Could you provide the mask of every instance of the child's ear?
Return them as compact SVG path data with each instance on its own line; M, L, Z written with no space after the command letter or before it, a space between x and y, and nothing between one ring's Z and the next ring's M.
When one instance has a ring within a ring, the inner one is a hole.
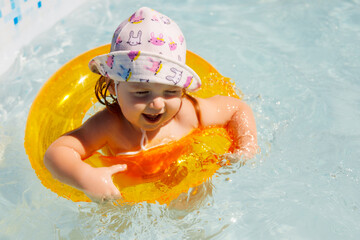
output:
M108 89L111 94L115 96L116 95L115 92L115 84L113 80L108 77L105 77L106 84L110 86L109 87Z

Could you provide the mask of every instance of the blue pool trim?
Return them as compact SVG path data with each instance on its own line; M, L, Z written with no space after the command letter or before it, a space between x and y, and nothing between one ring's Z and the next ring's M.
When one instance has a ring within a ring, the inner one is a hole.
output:
M15 9L16 5L14 0L10 0L11 5L11 9Z
M43 8L43 1L34 1L34 2L26 0L21 1L19 0L9 0L10 4L6 5L4 5L4 3L0 1L0 23L10 24L14 26L21 24L21 21L23 17L23 15L31 15L32 10ZM33 6L35 7L30 7Z

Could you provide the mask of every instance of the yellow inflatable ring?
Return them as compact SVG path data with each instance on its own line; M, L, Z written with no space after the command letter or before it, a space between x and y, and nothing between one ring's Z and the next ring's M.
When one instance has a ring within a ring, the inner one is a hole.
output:
M59 195L76 202L90 200L84 193L54 179L43 163L43 157L46 150L53 141L63 134L80 126L87 112L97 101L94 94L94 86L99 76L91 72L88 68L88 61L98 55L108 53L111 45L105 45L86 52L70 61L61 68L45 83L32 104L28 117L25 133L25 148L32 166L43 185ZM102 156L98 152L84 161L95 167L108 166L120 162L126 162L136 173L136 168L144 173L133 177L130 182L126 179L129 175L115 174L113 178L115 185L120 189L124 202L139 202L146 201L152 203L157 202L161 204L168 203L190 188L199 185L211 177L220 166L218 162L218 155L228 152L232 142L224 128L209 128L201 130L196 130L188 136L177 142L166 146L167 151L162 147L157 148L141 153L138 159L168 159L168 161L160 161L158 169L139 169L141 164L130 164L136 162L130 159L120 159ZM225 95L239 98L230 79L222 76L206 61L188 50L186 63L195 70L202 80L202 88L192 95L205 98L216 95ZM169 155L168 149L173 149ZM135 184L133 179L138 179Z

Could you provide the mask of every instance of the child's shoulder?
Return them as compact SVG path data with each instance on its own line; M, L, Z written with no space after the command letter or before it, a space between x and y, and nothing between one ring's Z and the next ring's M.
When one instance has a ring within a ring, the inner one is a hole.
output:
M97 124L106 125L117 120L118 122L119 120L119 114L113 112L106 108L103 109L97 112L87 120L93 123L93 124Z
M237 98L226 96L217 95L207 98L196 98L198 102L201 113L203 124L205 126L221 125L225 125L231 118L236 111L241 111L248 112L248 107L246 103Z
M194 105L194 103L187 98L185 97L182 102L182 105L179 112L178 113L175 118L183 124L188 125L194 127L198 127L198 121L196 113L196 108Z
M240 100L235 98L224 96L217 95L207 98L193 97L194 101L191 100L191 98L185 98L183 102L182 108L177 117L183 123L197 127L201 125L205 127L215 125L222 125L223 121L222 118L231 118L232 113L224 110L229 108L232 109L239 104Z
M217 106L227 104L236 105L241 103L242 102L240 99L228 96L216 95L208 98L202 98L196 97L196 98L200 105L211 107L212 106Z
M116 127L117 126L121 125L121 119L120 114L116 114L105 108L104 109L99 111L92 116L84 123L80 129L81 129L87 132L94 132L98 133L95 135L104 134L108 134L114 131Z

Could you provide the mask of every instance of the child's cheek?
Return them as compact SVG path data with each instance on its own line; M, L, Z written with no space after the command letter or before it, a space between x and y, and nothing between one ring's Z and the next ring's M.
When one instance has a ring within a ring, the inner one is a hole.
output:
M142 113L146 107L146 104L142 103L135 103L137 104L133 104L130 110L134 112L138 112Z

